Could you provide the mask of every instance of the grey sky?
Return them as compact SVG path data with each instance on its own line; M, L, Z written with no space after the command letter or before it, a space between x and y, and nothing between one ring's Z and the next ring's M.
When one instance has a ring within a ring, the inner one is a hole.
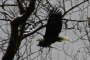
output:
M51 45L53 47L57 47L55 48L51 48L51 51L49 53L51 54L49 57L49 54L46 60L49 60L51 56L52 60L59 60L57 59L62 60L75 60L73 59L78 60L82 60L80 59L84 60L83 58L84 57L88 58L86 59L85 60L89 60L90 59L90 55L87 50L86 46L89 47L89 45L88 41L87 36L81 37L82 36L87 33L85 31L84 27L85 28L89 31L88 25L87 27L86 24L88 23L84 22L85 23L81 22L77 23L78 22L71 22L69 21L67 26L70 28L71 26L72 28L74 24L76 29L79 28L79 30L75 30L75 29L68 30L62 29L62 33L61 31L60 36L68 35L66 36L68 36L70 40L67 42L57 42ZM84 8L88 6L89 4L87 2L83 4L71 11L67 14L64 18L75 20L87 20L87 16L88 18L90 15L90 11L89 13L90 7L87 8L89 9L85 9L81 11L75 12L76 11ZM37 36L33 39L32 38L32 42L31 51L34 52L40 49L40 47L37 47L38 42L36 42L36 39L43 36L39 35ZM69 0L65 2L65 9L67 10L71 8L71 2L72 1L73 3L72 5L75 6L75 2L76 1L76 4L78 4L84 0L76 0L74 1L72 0ZM59 7L61 5L58 5L59 3L55 1L63 1L61 0L50 0L52 5L55 6ZM49 50L48 48L44 48L43 51L44 52L43 55L41 56L45 56L44 54L49 52L47 51ZM31 58L32 59L40 53L38 52L34 54L33 54L30 56ZM5 38L5 37L7 38L2 31L2 29L0 29L0 32L3 34L0 34L1 37ZM24 53L25 49L25 47L24 46L23 48L19 50L23 53ZM14 4L14 0L10 1L12 0L8 0L8 3L12 4L13 2ZM21 46L23 46L23 44L27 41L23 40ZM2 53L0 53L0 60L2 56ZM45 28L42 33L43 35L45 32ZM38 58L38 59L39 60L41 57L40 55ZM8 27L6 26L2 27L4 28ZM28 44L28 48L29 46L30 48L30 44ZM76 24L80 25L78 26L78 28ZM29 37L26 39L29 40ZM28 50L30 54L29 48L28 49ZM18 13L17 15L14 17L17 17ZM64 28L65 28L64 24L63 27ZM87 40L83 40L83 39L87 39ZM33 60L37 60L37 58L35 59ZM13 59L15 60L17 58ZM63 7L62 3L61 4ZM88 54L85 53L87 52ZM2 23L1 21L0 23ZM79 38L81 39L78 39ZM24 56L25 58L25 55Z

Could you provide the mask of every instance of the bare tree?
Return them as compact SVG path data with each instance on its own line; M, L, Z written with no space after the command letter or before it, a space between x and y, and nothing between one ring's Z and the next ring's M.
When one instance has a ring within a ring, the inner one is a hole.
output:
M18 0L17 1L11 0L2 0L0 3L1 4L0 7L0 33L1 31L0 38L0 56L2 56L2 60L55 60L53 59L62 60L87 60L87 59L89 60L90 52L90 37L89 30L90 30L88 25L88 21L87 17L90 17L89 14L89 12L90 4L88 0L68 0L56 0L58 1L52 0L33 0L27 1L29 0L23 0L23 2ZM41 47L38 47L37 44L38 42L34 41L39 37L40 37L44 35L45 28L48 17L49 10L55 7L59 9L63 12L63 24L62 33L61 31L60 35L68 35L69 39L70 38L69 42L60 42L62 43L57 42L51 45L52 47L45 48Z

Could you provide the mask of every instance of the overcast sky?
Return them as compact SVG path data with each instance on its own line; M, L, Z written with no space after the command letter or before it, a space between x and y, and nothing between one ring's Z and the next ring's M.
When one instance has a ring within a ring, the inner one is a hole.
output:
M88 47L89 45L88 41L84 41L80 39L77 38L82 36L81 35L81 34L84 35L85 33L86 32L81 32L78 30L73 29L71 30L67 30L63 31L65 29L62 29L62 32L61 31L60 36L64 36L67 35L68 36L70 40L67 42L59 42L61 43L57 42L51 45L52 46L57 48L58 49L52 48L51 47L51 51L49 53L51 54L52 60L59 60L57 59L62 60L72 60L77 58L77 60L82 60L80 59L84 60L83 57L87 57L87 60L89 60L90 58L89 53L87 52L88 54L86 54L85 49L87 51L87 49L83 47L86 47L84 43L88 43L87 44ZM64 18L75 20L87 20L87 16L88 18L90 16L90 12L89 11L87 15L87 9L84 10L83 11L85 12L81 13L80 11L73 13L71 13L80 9L83 9L83 6L85 7L89 4L87 3L83 4L85 5L80 5L78 8L76 8L72 11L67 14ZM38 42L36 42L36 39L43 36L39 35L37 36L33 39L32 38L33 43L32 47L30 48L32 48L32 52L34 52L40 49L40 47L37 47ZM66 2L65 3L66 10L70 9L71 7L71 3L70 0L69 0ZM59 3L57 1L59 0L50 0L52 5L54 6L58 6ZM68 22L68 27L73 27L71 26L77 24L77 22L76 22ZM84 24L87 24L85 23L81 23L80 21L79 25L79 29L81 27L85 28ZM48 48L45 48L43 49L44 53L48 53L49 48L48 50ZM35 54L31 55L31 58L33 58L39 54L39 52L38 52ZM8 0L7 4L8 3L11 4L15 2L12 0ZM0 31L2 34L0 34L0 36L1 36L4 37L2 36L6 37L2 32L1 28ZM77 3L78 4L83 1L81 0L77 0L76 4ZM75 6L75 1L72 0L73 4L72 5ZM23 40L21 46L25 43L25 40ZM23 52L24 50L24 48L21 48L23 49L19 50ZM2 56L2 52L0 55L0 60ZM45 28L44 31L41 33L44 34L45 32ZM86 14L84 16L80 15L82 14ZM90 28L86 27L87 30L90 30L88 29ZM85 36L84 38L86 39L88 37ZM89 6L88 10L90 10L90 8ZM7 28L5 26L2 28ZM80 29L83 31L84 31L82 28ZM77 28L77 26L74 27ZM0 4L1 6L1 2ZM0 23L2 23L1 21ZM37 60L36 58L35 60ZM64 28L64 25L63 26ZM73 42L74 41L76 42ZM81 52L78 52L79 51ZM69 55L66 55L67 54ZM50 56L49 57L50 59ZM39 58L40 60L40 57Z

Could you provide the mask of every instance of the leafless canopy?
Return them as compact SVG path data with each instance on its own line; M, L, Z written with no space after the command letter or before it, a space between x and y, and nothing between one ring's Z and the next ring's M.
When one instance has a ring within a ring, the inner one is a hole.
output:
M90 29L88 24L89 22L87 18L88 17L89 19L90 15L90 1L86 0L22 0L0 0L0 59L5 60L89 60L90 58L90 33L89 35ZM45 48L39 47L37 46L38 42L36 42L36 39L43 36L45 32L45 29L48 17L49 12L53 7L57 7L59 9L63 12L63 18L62 22L63 22L62 30L60 36L68 35L66 36L68 36L70 40L67 42L60 42L62 43L57 42L51 45L51 47Z

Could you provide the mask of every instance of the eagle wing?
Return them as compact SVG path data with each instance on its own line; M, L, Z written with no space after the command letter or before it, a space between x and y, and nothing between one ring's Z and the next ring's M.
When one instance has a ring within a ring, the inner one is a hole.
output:
M58 40L58 36L61 31L62 27L62 20L61 22L62 18L62 12L58 9L52 9L49 14L48 23L47 21L46 31L44 37L44 41L40 41L38 45L39 46L46 47L50 45Z
M48 22L47 23L46 30L44 38L49 38L58 37L59 33L61 32L62 26L62 20L61 22L62 18L62 13L59 9L55 8L57 9L52 9L49 14ZM44 39L47 40L49 39Z

